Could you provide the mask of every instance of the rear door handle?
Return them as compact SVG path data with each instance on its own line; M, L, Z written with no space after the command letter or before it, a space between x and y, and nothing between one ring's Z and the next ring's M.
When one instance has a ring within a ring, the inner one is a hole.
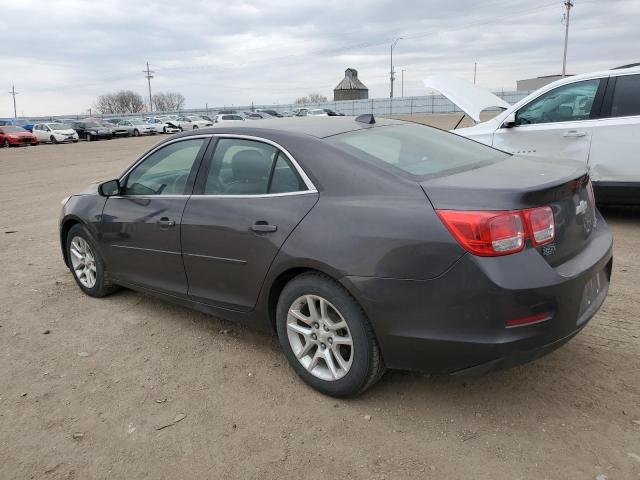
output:
M260 221L255 223L249 228L253 231L259 233L263 233L276 232L277 230L277 225L271 225L266 223L268 222Z
M175 221L170 219L167 217L163 217L158 220L158 225L162 228L169 228L175 226Z
M582 137L586 136L586 132L584 131L580 131L573 130L569 131L565 131L563 135L564 137L569 138Z

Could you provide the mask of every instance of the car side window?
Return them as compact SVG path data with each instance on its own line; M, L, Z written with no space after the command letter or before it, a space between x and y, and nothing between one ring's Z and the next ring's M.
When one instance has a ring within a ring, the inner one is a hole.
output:
M629 75L625 76L619 76L616 80L611 109L611 117L635 116L640 115L640 75Z
M600 80L594 79L560 86L540 96L516 112L516 125L523 125L584 120L589 119Z
M203 193L210 195L263 195L269 193L285 193L306 190L306 187L289 161L278 149L271 145L257 141L240 139L223 139L219 140L207 174Z
M136 166L128 175L123 190L123 195L180 195L185 194L185 189L191 171L199 152L207 139L203 138L185 140L172 143L161 148L153 153Z

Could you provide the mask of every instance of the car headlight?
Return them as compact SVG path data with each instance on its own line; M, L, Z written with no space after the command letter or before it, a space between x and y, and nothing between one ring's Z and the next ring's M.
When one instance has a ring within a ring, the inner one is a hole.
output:
M96 135L97 133L97 131L89 131L90 134Z
M68 196L66 197L61 201L61 205L64 207L71 197L72 196Z

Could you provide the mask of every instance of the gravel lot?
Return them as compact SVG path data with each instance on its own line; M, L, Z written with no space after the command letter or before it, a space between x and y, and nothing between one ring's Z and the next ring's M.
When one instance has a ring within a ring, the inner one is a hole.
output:
M616 238L612 288L604 307L580 335L558 351L532 364L470 380L390 371L377 386L360 398L344 401L320 396L296 378L280 351L276 339L127 290L101 300L83 296L61 260L57 229L60 200L94 180L112 178L159 138L154 137L0 150L0 247L0 479L96 478L153 479L207 478L510 479L594 479L602 473L609 479L640 479L640 216L637 210L613 210L604 212Z

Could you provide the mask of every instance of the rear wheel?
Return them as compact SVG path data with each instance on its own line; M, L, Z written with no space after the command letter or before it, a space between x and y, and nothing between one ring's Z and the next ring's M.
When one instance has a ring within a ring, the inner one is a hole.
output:
M373 385L386 371L375 336L363 310L352 296L339 284L327 276L315 272L297 276L284 287L278 302L276 316L278 336L285 354L291 366L306 383L324 394L340 397L357 395Z
M85 226L76 223L68 232L66 246L70 268L77 283L83 292L92 297L103 297L115 291L118 287L109 282L106 278L105 273L105 265L93 238Z
M193 130L195 130L199 128L197 125L194 125L193 128Z

